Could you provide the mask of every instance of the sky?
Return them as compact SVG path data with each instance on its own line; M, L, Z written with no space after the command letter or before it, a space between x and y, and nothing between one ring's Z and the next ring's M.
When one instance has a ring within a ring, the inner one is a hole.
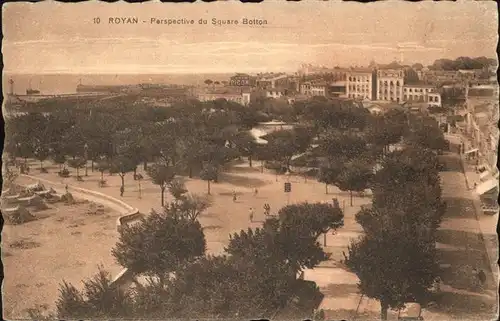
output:
M79 3L6 3L2 9L4 72L15 73L187 73L294 71L303 63L328 66L368 65L372 59L381 64L403 58L404 63L420 62L428 65L438 58L455 58L461 56L479 56L496 57L498 20L495 2L462 0L455 2L439 2L427 1L412 3L397 0L366 4L336 1L317 1L287 2L278 0L255 4L245 4L230 0L217 3L186 3L178 4L149 2L140 4L87 2ZM195 19L195 25L172 25L150 24L151 19ZM139 24L109 24L109 18L137 17ZM210 23L213 18L220 20L239 20L239 25L214 26ZM259 26L241 25L242 18L266 20L267 24ZM198 19L206 19L208 24L199 26ZM94 23L94 18L100 18L100 24Z

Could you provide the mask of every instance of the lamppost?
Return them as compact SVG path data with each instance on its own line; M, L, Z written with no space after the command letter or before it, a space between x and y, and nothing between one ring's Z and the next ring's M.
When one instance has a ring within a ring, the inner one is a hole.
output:
M286 182L289 183L290 183L290 171L287 169L286 173L285 171ZM287 194L287 205L289 205L290 199L290 197L291 189L290 192L285 193Z
M88 168L87 164L88 158L88 145L89 144L85 143L84 148L84 152L85 168L85 176L88 176Z

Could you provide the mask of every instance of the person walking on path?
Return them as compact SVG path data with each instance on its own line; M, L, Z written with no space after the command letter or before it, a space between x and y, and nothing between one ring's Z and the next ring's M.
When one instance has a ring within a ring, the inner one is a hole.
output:
M122 185L120 188L120 196L123 197L124 192L124 188Z
M256 197L258 194L258 190L256 187L254 190L254 196Z
M254 215L254 211L253 207L250 207L249 214L250 223L251 222L253 222Z
M65 191L67 195L68 193L68 186L66 183L65 187Z
M232 196L233 194L233 202L236 202L237 198L236 193L233 189Z

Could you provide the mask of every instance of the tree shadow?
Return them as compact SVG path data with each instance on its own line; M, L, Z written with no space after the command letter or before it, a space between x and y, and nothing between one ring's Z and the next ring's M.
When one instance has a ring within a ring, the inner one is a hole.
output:
M261 170L260 166L256 166L254 165L253 167L245 166L233 166L228 169L231 173L260 173L261 171Z
M203 229L204 230L218 230L222 228L222 226L220 225L206 225L208 226L204 226Z
M496 299L484 295L449 292L441 292L437 300L437 305L427 309L431 312L445 313L450 316L451 319L463 319L486 320L491 320L495 319L497 307Z
M461 197L443 197L443 199L446 203L446 212L443 218L476 218L474 213L475 209L474 207L474 203L472 199L468 199Z
M333 310L324 310L325 314L325 320L357 320L355 321L363 320L369 320L371 321L380 319L380 314L375 312L370 311L364 312L358 314L355 309L337 309Z
M478 250L485 252L484 244L482 239L481 234L472 232L455 230L447 229L438 229L436 232L436 241L439 243L460 247Z
M260 187L264 186L268 184L266 181L259 179L255 178L251 178L237 175L233 175L229 173L221 173L219 179L220 182L225 182L231 184L231 185L249 187Z
M460 160L456 154L447 153L447 154L442 155L438 156L439 163L443 165L443 166L440 171L453 172L462 172L462 168L460 162Z
M352 294L356 294L359 293L358 285L354 284L330 284L327 286L323 287L322 286L320 290L325 296L334 297L347 297Z

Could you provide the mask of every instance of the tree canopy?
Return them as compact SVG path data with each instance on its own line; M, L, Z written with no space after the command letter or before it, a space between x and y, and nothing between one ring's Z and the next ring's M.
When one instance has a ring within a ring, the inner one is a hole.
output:
M163 213L152 212L138 224L127 226L120 230L119 240L111 252L119 264L137 273L143 273L156 276L163 279L171 272L177 271L190 261L205 254L206 243L202 228L198 221L190 219L180 211L176 209L165 208Z

